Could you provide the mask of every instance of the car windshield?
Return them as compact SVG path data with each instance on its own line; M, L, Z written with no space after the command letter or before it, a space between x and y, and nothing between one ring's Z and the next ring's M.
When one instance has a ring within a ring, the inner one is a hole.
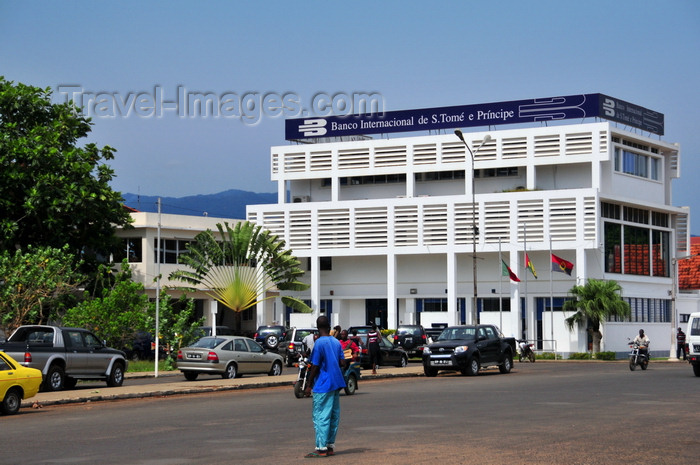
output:
M417 336L420 335L420 328L416 327L402 327L397 330L398 335L413 335Z
M226 340L227 339L216 337L203 337L196 342L190 347L203 348L212 349L214 348Z
M437 340L439 341L448 340L475 339L475 327L456 327L454 328L446 328L440 335Z

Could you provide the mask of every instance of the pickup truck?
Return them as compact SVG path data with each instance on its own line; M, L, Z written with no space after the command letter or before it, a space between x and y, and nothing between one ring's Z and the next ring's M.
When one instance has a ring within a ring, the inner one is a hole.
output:
M509 337L501 337L497 328L492 325L464 325L446 327L435 341L424 348L422 357L425 376L435 377L440 370L459 371L463 374L473 376L478 374L481 368L491 366L498 366L501 373L509 373L513 365L513 357L516 352L515 338Z
M103 379L111 387L122 385L128 364L124 352L107 347L91 332L85 329L38 325L27 325L18 327L5 342L0 344L0 351L5 352L24 366L41 370L43 377L42 389L46 391L58 391L65 388L72 389L76 384L78 379Z
M686 346L687 358L693 369L695 376L700 377L700 312L691 313L689 317L686 335L687 335Z

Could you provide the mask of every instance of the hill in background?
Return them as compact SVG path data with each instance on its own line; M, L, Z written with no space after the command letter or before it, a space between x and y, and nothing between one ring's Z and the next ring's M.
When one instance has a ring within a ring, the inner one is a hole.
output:
M270 204L277 203L277 193L257 193L232 189L214 194L179 197L161 197L161 213L197 216L207 216L231 219L245 219L246 205L259 204ZM130 193L123 193L125 206L144 212L158 212L157 204L158 196L149 196Z

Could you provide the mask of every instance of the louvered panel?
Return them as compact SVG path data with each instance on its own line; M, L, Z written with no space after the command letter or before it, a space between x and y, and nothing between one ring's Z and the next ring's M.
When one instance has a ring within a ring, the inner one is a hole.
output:
M285 173L294 172L304 172L306 169L306 154L302 152L300 153L289 153L285 154L284 161L284 167Z
M571 241L576 240L577 224L577 219L576 198L556 198L549 201L549 210L550 236L553 241Z
M348 209L333 209L331 210L319 210L318 215L318 248L348 248L350 244L350 214Z
M606 153L608 149L608 133L603 131L601 131L599 135L600 154L601 153Z
M321 151L313 152L313 150L310 154L310 171L330 171L332 168L332 151Z
M588 133L566 133L565 150L565 155L575 155L592 154L593 148L592 133L588 132Z
M524 158L527 157L527 137L519 137L515 138L506 138L502 139L501 143L502 151L502 158L505 159Z
M369 168L370 164L369 159L369 148L355 148L351 149L343 149L338 151L338 165L339 169L358 169Z
M284 237L284 230L285 224L283 211L276 211L274 212L264 212L262 220L262 226L273 234Z
M551 135L542 135L534 137L534 154L536 157L555 156L559 156L561 151L560 136L556 133Z
M275 175L279 173L279 154L275 153L273 153L271 159L271 171L273 175Z
M445 142L441 144L441 163L460 163L465 161L465 154L466 150L462 142Z
M584 197L584 239L588 241L596 240L597 222L597 205L595 197Z
M540 199L534 199L530 200L519 200L517 203L518 226L519 234L518 241L541 242L544 240L544 202Z
M406 166L406 146L395 146L393 147L377 147L375 150L375 156L374 163L375 167L402 166Z
M484 206L485 224L484 239L486 243L498 243L499 239L507 243L510 239L510 203L507 201L500 201L496 202L485 202Z
M311 218L311 211L307 210L302 211L291 211L289 214L289 247L293 249L310 249L312 244L311 237L311 227L312 223Z
M474 155L475 160L480 160L484 161L489 160L497 160L497 143L495 138L486 143L482 145L483 141L478 139L471 142L471 148Z
M437 148L436 144L416 144L413 148L413 164L437 164Z
M414 205L409 206L397 206L394 210L394 244L397 246L414 246L418 245L418 207Z
M355 247L387 247L387 240L388 227L387 220L387 207L367 207L365 208L356 208L354 212L355 220Z
M473 230L474 232L472 216L472 203L461 203L459 204L455 204L455 243L459 245L472 244L473 240ZM476 213L478 214L478 209Z
M443 245L447 244L447 205L443 204L439 204L437 205L425 205L423 208L423 245Z

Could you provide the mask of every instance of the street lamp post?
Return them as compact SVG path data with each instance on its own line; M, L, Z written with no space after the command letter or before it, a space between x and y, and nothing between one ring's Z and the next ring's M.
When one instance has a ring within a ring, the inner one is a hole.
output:
M471 185L472 209L472 244L473 248L472 252L473 268L473 299L471 313L471 324L477 324L477 318L478 314L477 309L477 299L478 295L477 290L477 265L476 242L476 238L478 234L476 219L475 186L475 155L485 144L491 140L491 135L485 135L483 140L473 153L465 140L462 131L456 128L455 134L462 142L469 152L471 157L471 161L472 181Z

